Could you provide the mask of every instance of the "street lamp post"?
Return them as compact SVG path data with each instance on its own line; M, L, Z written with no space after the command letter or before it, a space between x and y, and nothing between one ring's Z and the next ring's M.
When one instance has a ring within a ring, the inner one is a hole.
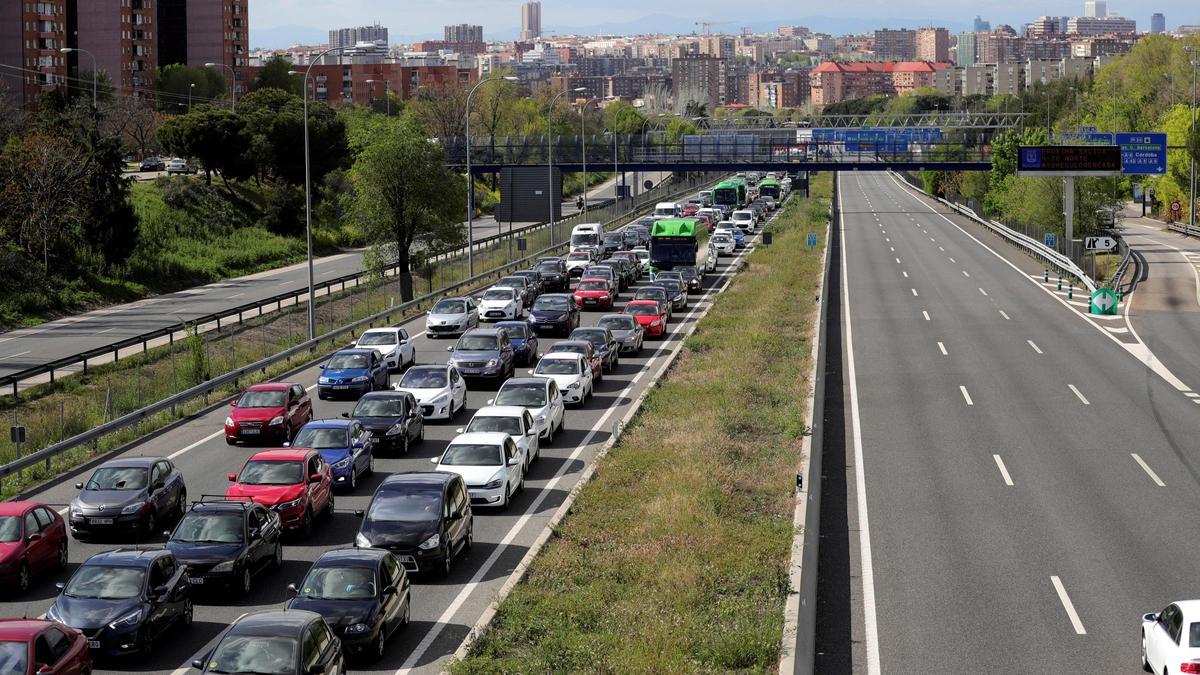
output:
M547 155L548 177L548 202L549 208L548 217L548 221L550 228L550 244L554 245L554 204L552 162L553 141L552 143L552 115L555 105L560 98L568 92L564 89L553 97L549 105L547 113ZM586 89L581 87L570 90L573 92L580 92Z
M390 117L390 98L389 94L390 84L390 80L385 79L381 81L384 83L384 96L387 110L386 115ZM372 98L373 96L373 85L380 80L368 79L365 82L372 85Z
M236 72L232 66L221 63L209 62L204 65L210 68L217 67L229 70L231 75L231 91L232 101L231 110L236 112L237 96L237 89Z
M1192 156L1190 164L1190 182L1189 223L1193 228L1196 224L1197 196L1196 158ZM1190 135L1194 138L1196 131L1197 81L1197 69L1200 65L1200 59L1191 59L1190 64L1193 70L1192 93L1192 98L1190 110ZM1184 46L1184 51L1189 54L1199 51L1196 47Z
M98 65L95 56L88 49L64 47L59 50L62 54L68 54L74 52L79 52L86 53L93 61L92 79L93 87L93 108L98 107L98 81L97 77Z
M468 277L474 277L474 266L473 249L474 245L473 232L474 188L471 167L470 121L471 113L471 99L476 90L486 82L503 80L508 81L518 81L516 76L506 76L497 78L484 78L472 87L468 94L466 102L465 131L467 179L467 218L468 240L467 244L468 254Z
M195 85L195 83L190 83L188 90L188 97L187 110L190 114L192 105L192 96Z
M586 149L586 117L585 113L588 106L593 102L600 99L592 98L584 102L580 109L581 119L581 142L582 162L583 184L583 193L582 212L585 218L587 213L588 191L587 166Z

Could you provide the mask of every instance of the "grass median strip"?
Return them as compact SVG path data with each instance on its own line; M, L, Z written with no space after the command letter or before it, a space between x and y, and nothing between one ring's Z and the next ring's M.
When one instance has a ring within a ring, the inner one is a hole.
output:
M581 491L574 507L464 660L451 665L452 673L581 671L648 672L767 670L778 664L793 530L794 482L804 425L816 304L830 183L826 175L814 180L813 199L793 199L773 225L774 244L759 249L687 340L677 361L651 394L619 443L600 462L593 481ZM818 246L807 246L809 232L818 233Z

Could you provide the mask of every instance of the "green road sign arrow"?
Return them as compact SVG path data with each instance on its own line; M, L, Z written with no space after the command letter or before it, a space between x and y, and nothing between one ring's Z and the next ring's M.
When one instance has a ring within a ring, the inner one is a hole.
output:
M1093 314L1102 315L1116 315L1118 312L1118 300L1116 294L1112 289L1101 287L1096 292L1091 295L1089 311Z

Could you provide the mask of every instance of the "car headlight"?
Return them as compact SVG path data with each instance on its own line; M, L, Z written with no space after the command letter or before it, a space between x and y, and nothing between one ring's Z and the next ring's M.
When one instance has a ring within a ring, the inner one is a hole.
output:
M491 358L486 364L486 367L494 367L498 365L499 365L499 360L495 358Z
M404 430L403 426L398 422L391 427L387 430L386 435L391 436L402 434Z
M369 378L366 376L357 376L351 379L352 382L364 382L368 381Z
M278 504L274 507L277 510L289 510L296 507L300 505L303 499L302 497L291 501L285 502Z
M657 319L650 324L653 327L657 327L661 325L661 319Z
M436 548L440 545L440 534L435 534L430 537L418 545L418 548L422 550L430 550Z
M123 627L138 625L142 615L142 611L140 608L108 624L109 628L114 630Z
M230 427L236 426L235 425L235 423L232 417L227 417L224 422L225 426Z
M214 573L219 573L232 572L235 565L235 561L225 561L227 562L222 562L212 567L210 571Z
M580 387L580 383L577 381L570 384L569 384L567 388L570 389L577 389Z
M282 415L279 415L270 420L269 426L275 426L283 424L284 419Z
M434 405L438 405L448 402L450 397L449 394L443 394L435 398L431 403Z
M350 464L352 458L348 457L332 464L332 468L336 470L346 469Z
M493 476L491 480L484 485L484 489L496 489L501 487L504 483L505 477L503 472L500 472Z
M355 540L355 544L357 547L368 548L372 547L372 543L363 533L357 533Z
M46 618L50 620L55 621L62 623L63 619L56 604L52 604L47 610L45 614Z
M69 515L73 517L82 515L82 511L77 503L71 503L69 509Z
M121 512L123 515L134 514L138 512L144 508L146 504L145 502L135 502L124 507Z
M370 631L370 625L365 623L356 623L349 626L345 629L345 633L350 634L362 634Z
M541 414L535 419L536 425L541 426L545 424L547 420L547 416L545 414Z
M318 383L321 384L328 384L332 382L334 380L331 378L322 376L318 378Z

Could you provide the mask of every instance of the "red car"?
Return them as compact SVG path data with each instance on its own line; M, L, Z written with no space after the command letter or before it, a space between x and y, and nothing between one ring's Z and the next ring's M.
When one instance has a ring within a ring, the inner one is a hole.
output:
M616 293L608 280L599 278L586 278L580 280L574 293L575 302L581 309L594 307L613 309Z
M635 317L638 322L643 328L646 335L658 337L664 336L667 322L667 313L656 300L632 300L626 304L624 313Z
M0 661L4 673L27 675L85 675L92 672L92 660L87 640L81 632L57 622L48 620L11 618L0 620Z
M697 203L688 203L683 206L682 215L684 217L689 217L694 216L698 212L701 207L701 205Z
M226 490L226 497L231 499L248 498L273 510L279 515L284 529L298 533L304 537L311 535L314 520L321 514L332 515L334 507L332 469L314 449L287 448L262 451L249 458L239 473L228 473L228 480L234 483Z
M698 223L703 225L707 230L709 234L712 234L714 227L714 220L707 214L699 214L692 216Z
M0 502L0 582L22 593L29 589L34 576L48 569L56 570L65 568L68 561L68 536L63 518L53 510L39 503L30 501Z
M250 387L239 397L229 403L234 408L225 421L226 443L233 445L239 441L264 443L274 445L290 442L296 431L313 418L312 401L302 385L291 383L265 383Z

